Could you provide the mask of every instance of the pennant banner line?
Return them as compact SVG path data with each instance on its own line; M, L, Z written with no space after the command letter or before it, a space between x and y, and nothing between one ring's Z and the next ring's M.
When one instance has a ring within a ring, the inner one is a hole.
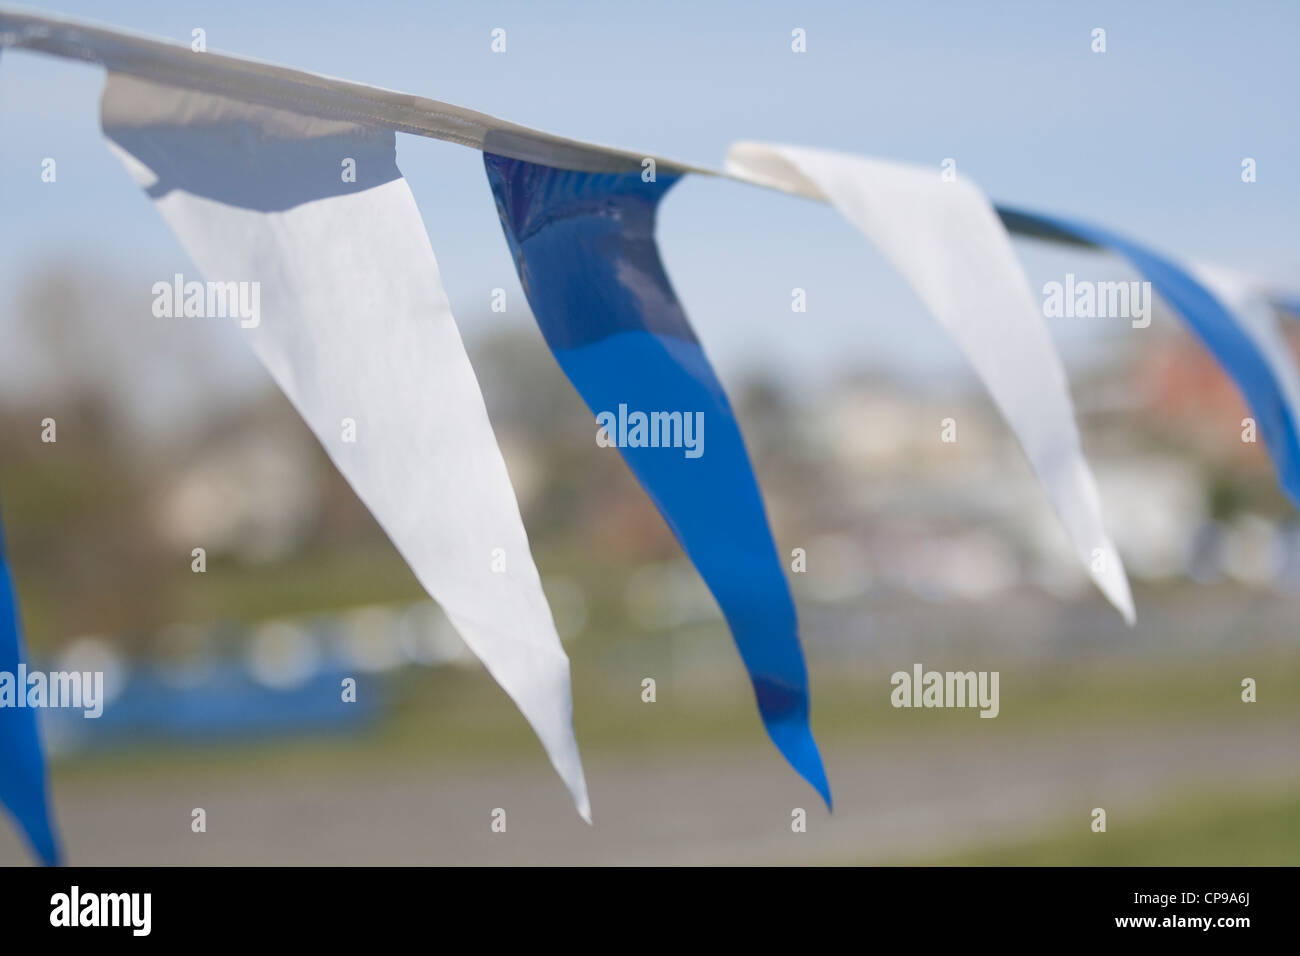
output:
M444 102L217 52L196 52L179 43L59 18L28 14L0 6L0 45L97 63L112 72L140 77L168 86L218 94L251 103L447 141L512 158L590 172L639 170L643 159L653 158L659 170L717 176L717 171L660 157L567 139Z
M250 102L437 139L520 160L587 172L626 171L649 159L668 173L722 177L824 203L831 202L812 180L769 175L737 167L720 170L651 153L615 148L559 136L449 103L228 54L195 51L177 42L71 19L31 13L0 5L0 45L100 64L111 71L151 79L172 86L219 93ZM1014 234L1088 247L1097 245L1065 229L1052 227L1018 211L994 206L1005 227ZM1269 291L1270 304L1300 316L1300 289Z
M804 175L773 174L771 169L734 160L721 171L657 156L574 141L438 101L223 54L195 51L176 43L49 17L6 12L0 7L0 43L104 64L110 71L149 78L177 88L193 89L320 117L372 125L458 143L493 155L550 167L593 173L639 174L646 159L656 162L656 174L671 177L689 173L730 179L824 202L829 201L820 185ZM1108 537L1101 530L1100 506L1088 466L1067 448L1078 433L1068 396L1054 404L1057 415L1045 413L1037 420L1054 422L1067 446L1047 472L1043 454L1035 462L1032 450L1043 444L1019 429L1016 418L1009 419L1042 479L1058 482L1047 490L1081 559L1103 591L1129 622L1134 617L1122 568ZM903 164L876 162L871 174L885 178L881 185L915 181L916 170ZM909 229L907 220L880 220L878 228L902 237ZM1043 373L1026 360L1009 370L1035 378ZM915 270L902 270L926 302L935 286L917 287ZM935 214L942 196L931 194L921 201ZM1059 360L1053 352L1046 368L1059 368ZM982 371L986 384L991 384L988 370Z
M1256 415L1284 488L1300 504L1300 381L1273 312L1300 299L1209 267L1183 266L1117 234L1075 221L995 206L969 178L944 183L933 169L801 147L738 141L720 170L559 137L450 104L78 22L0 8L0 45L97 63L108 71L102 106L103 134L209 282L259 281L266 320L247 331L250 345L421 582L532 726L582 816L590 821L590 803L573 729L570 676L506 469L451 310L423 221L395 160L396 131L479 149L508 247L538 326L561 369L593 412L703 578L723 613L751 679L760 716L776 748L830 805L832 792L810 727L811 699L795 606L735 413L664 270L654 231L659 202L687 174L721 177L829 204L875 245L964 352L1020 443L1085 568L1130 625L1135 613L1124 567L1105 527L1096 482L1084 455L1064 369L1008 233L1119 253L1146 276L1232 376ZM0 781L0 797L45 863L59 858L35 721L0 712L0 759L17 770ZM708 457L622 441L628 419L653 411L682 438L708 435ZM22 660L16 601L0 549L0 669ZM362 425L366 441L340 442L339 423L348 417ZM339 156L356 158L357 182L339 182ZM503 570L488 566L493 548L508 556Z
M657 155L569 139L441 101L276 65L250 58L214 52L197 52L175 41L66 18L30 13L0 4L0 45L100 64L111 71L150 79L173 86L223 94L245 101L452 142L486 152L535 163L588 172L627 171L652 158L662 171L726 178L824 203L831 201L812 180L732 167L721 170ZM1010 233L1092 248L1094 243L1063 228L1054 228L1018 211L997 206L997 212ZM1275 306L1300 315L1300 289L1274 290L1268 297Z

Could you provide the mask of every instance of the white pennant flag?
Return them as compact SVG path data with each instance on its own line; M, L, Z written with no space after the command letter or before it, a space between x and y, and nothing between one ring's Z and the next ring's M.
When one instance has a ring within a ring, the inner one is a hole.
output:
M1018 438L1081 558L1098 587L1131 625L1134 619L1132 599L1121 560L1102 522L1100 500L1095 481L1083 455L1065 374L1010 240L986 195L965 177L943 182L938 170L820 150L741 141L730 148L726 163L729 174L763 185L826 200L877 246L959 344Z
M207 281L194 303L236 314L249 343L421 582L536 731L584 819L590 820L589 800L573 730L569 667L532 559L518 506L413 196L396 166L394 132L296 113L110 73L103 98L103 128L113 147L155 204Z

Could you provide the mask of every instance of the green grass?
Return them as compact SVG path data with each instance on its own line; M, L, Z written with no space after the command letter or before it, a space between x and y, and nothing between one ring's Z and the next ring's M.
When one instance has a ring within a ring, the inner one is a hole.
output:
M1300 703L1289 689L1300 685L1300 661L1290 656L1280 659L1210 659L1172 669L1160 662L1139 661L1101 666L1065 665L1002 673L1000 714L995 720L979 719L975 710L891 708L888 666L843 667L814 674L814 729L825 746L965 738L1022 740L1073 731L1121 732L1142 726L1225 723L1246 727L1295 715ZM151 766L165 771L184 766L197 774L326 769L342 762L378 767L535 760L545 766L540 745L512 703L480 666L408 671L393 687L392 708L378 725L351 735L322 737L300 736L243 743L195 746L145 744L129 749L74 755L56 762L57 775L147 773ZM570 648L574 674L575 728L584 753L611 753L623 757L714 752L768 754L770 748L741 665L733 659L724 633L683 642L703 652L672 661L658 635L611 645L577 643ZM1238 682L1246 674L1260 680L1260 702L1242 704ZM641 677L655 676L659 698L653 705L641 702Z
M987 866L1239 866L1300 866L1300 788L1278 793L1220 794L1202 800L1179 800L1132 821L1112 813L1105 833L1092 833L1087 820L1045 834L1040 840L979 849L918 862L922 865Z

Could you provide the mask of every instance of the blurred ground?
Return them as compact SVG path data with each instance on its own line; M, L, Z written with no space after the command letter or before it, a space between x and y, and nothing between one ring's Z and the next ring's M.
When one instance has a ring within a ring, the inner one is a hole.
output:
M1153 861L1170 866L1234 866L1245 860L1260 866L1300 866L1300 792L1293 788L1249 796L1210 795L1208 800L1183 798L1162 806L1131 824L1121 839L1109 843L1073 828L1043 836L1039 841L981 848L924 862L944 865L1017 866L1049 861L1054 864L1085 866L1149 865ZM1215 840L1207 845L1205 835L1213 833Z
M383 726L350 738L293 739L236 747L148 747L64 762L55 774L56 805L72 864L703 864L989 862L993 863L1300 864L1295 817L1300 800L1300 710L1292 692L1300 675L1296 657L1254 660L1215 658L1193 667L1078 665L1065 672L1030 668L1003 674L1002 715L989 721L968 710L907 711L888 707L888 671L870 666L819 674L814 710L837 805L830 816L766 743L742 682L724 681L708 694L681 698L672 678L660 682L659 702L643 704L633 674L618 692L607 682L575 688L579 724L596 825L582 824L523 723L483 673L474 671L413 682L395 716ZM1261 701L1240 703L1236 672L1260 676ZM11 829L0 829L0 864L24 860ZM207 810L207 833L190 833L192 808ZM808 810L808 832L791 833L791 810ZM1091 810L1107 809L1107 833L1090 832ZM490 832L491 813L506 809L507 833Z

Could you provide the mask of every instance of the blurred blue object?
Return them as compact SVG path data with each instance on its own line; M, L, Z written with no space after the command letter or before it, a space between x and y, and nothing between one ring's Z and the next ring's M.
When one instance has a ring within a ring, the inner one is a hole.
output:
M37 856L47 865L56 865L60 858L58 841L52 822L44 757L37 728L36 711L30 708L0 705L0 801L15 818ZM4 547L3 528L0 525L0 672L8 673L13 681L23 658L23 649L17 603ZM26 694L26 687L15 687L15 693Z
M323 670L293 687L270 687L254 679L240 664L223 662L206 671L201 681L179 683L152 666L135 668L98 718L86 718L80 710L51 710L43 714L51 740L61 749L89 749L152 741L223 741L280 735L343 732L367 726L382 714L387 696L382 680L363 678L340 668ZM357 679L356 701L344 701L342 682L347 678Z

